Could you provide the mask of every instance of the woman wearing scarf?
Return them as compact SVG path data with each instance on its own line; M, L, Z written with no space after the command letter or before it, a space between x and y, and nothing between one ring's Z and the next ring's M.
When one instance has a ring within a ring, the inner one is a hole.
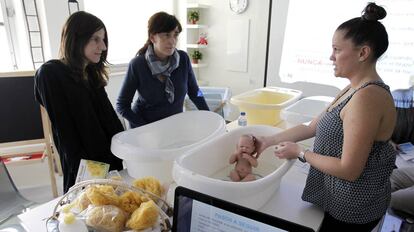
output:
M117 111L125 118L129 121L131 128L137 127L165 118L183 111L184 100L187 93L199 110L209 110L203 95L198 86L188 55L183 51L175 49L179 33L183 30L176 17L163 12L159 12L150 17L148 24L148 38L146 44L138 51L137 55L129 64L128 71L126 76L117 101ZM136 90L138 94L138 98L131 107L131 104Z

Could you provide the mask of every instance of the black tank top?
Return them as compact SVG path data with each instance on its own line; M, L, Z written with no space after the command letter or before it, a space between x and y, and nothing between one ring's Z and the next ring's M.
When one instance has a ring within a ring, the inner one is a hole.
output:
M385 213L390 200L390 182L389 178L394 166L397 153L388 141L374 141L365 167L360 177L356 180L352 182L341 179L321 172L312 167L310 168L302 198L304 200L318 205L335 218L342 221L349 223L361 224L370 222L381 218ZM340 112L353 96L355 93L369 85L377 85L385 89L389 92L389 87L380 81L366 83L330 111L324 113L317 125L314 147L314 152L326 156L341 158L344 137L343 128L343 123L340 117Z

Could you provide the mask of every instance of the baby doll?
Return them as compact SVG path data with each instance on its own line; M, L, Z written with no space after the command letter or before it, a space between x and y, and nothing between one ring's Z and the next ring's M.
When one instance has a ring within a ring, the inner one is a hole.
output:
M256 159L253 155L255 150L255 138L251 135L246 134L241 136L237 145L235 153L230 156L229 163L231 164L236 163L235 168L230 173L230 179L236 182L241 181L245 182L248 181L252 181L256 179L252 172L252 166L257 168L258 163Z

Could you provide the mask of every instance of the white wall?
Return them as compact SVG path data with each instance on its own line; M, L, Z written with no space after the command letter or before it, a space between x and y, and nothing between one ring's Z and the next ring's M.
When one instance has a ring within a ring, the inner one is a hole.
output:
M40 22L42 30L42 34L44 43L44 48L45 60L47 60L58 57L58 53L59 49L61 32L63 26L66 20L69 16L68 4L67 0L37 0L39 14L40 16ZM80 9L83 9L83 0L78 0Z
M202 60L208 63L207 67L198 69L198 76L203 82L207 82L209 86L226 87L230 87L233 96L251 89L263 87L265 65L268 22L269 6L269 0L250 0L247 10L241 14L236 14L230 10L228 1L218 0L202 0L198 1L178 0L177 14L182 24L185 25L187 19L186 18L185 4L188 2L197 2L210 5L210 9L203 11L209 14L204 16L207 20L208 27L207 31L208 35L208 47L204 52L206 59ZM233 38L227 38L227 23L231 20L240 20L250 20L248 44L247 72L239 72L226 70L227 62L226 48L228 39L235 39ZM185 30L180 36L181 38L179 46L183 51L186 37ZM235 119L238 115L238 111L236 107L232 106L232 113L229 119Z
M218 0L205 0L197 2L208 4L211 6L206 17L208 18L209 22L208 34L209 46L207 51L208 67L199 69L199 75L202 80L207 81L209 86L230 87L233 95L235 95L248 90L262 87L264 82L264 76L266 49L266 45L268 22L267 18L269 13L269 0L251 0L247 9L243 14L235 14L230 10L228 1ZM39 5L39 13L45 17L40 19L44 31L43 35L45 43L45 59L57 58L59 47L61 30L64 23L69 14L67 7L67 0L37 0ZM226 71L227 21L236 19L250 20L247 72ZM123 77L119 74L110 81L108 92L112 102L116 100ZM185 5L189 0L176 0L175 6L176 14L180 21L184 27L186 20L186 16ZM126 22L124 26L128 30L134 27L127 24L132 22ZM83 9L83 0L78 0L80 4L80 9ZM180 38L185 38L186 35L184 31Z
M231 88L233 95L252 89L262 87L264 80L264 75L266 48L267 30L268 24L267 19L269 11L269 0L251 0L246 11L241 14L235 14L230 10L228 1L218 0L212 0L208 1L197 1L210 5L209 11L206 9L209 28L207 29L209 45L205 53L207 56L204 62L208 62L208 67L198 69L200 80L207 81L209 86L225 86ZM227 62L226 58L227 34L227 22L231 20L239 20L237 19L250 20L249 41L248 55L247 72L238 72L226 70ZM187 0L179 0L178 14L183 25L186 21L184 7ZM184 33L181 38L187 38ZM180 42L183 43L182 39Z

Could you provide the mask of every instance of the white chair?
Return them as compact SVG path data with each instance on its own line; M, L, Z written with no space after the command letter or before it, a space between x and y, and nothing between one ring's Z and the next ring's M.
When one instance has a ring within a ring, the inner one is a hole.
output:
M20 194L13 181L8 171L6 166L2 160L0 160L0 187L1 185L0 192L0 226L10 218L23 212L30 206L36 204L33 202L28 200Z

